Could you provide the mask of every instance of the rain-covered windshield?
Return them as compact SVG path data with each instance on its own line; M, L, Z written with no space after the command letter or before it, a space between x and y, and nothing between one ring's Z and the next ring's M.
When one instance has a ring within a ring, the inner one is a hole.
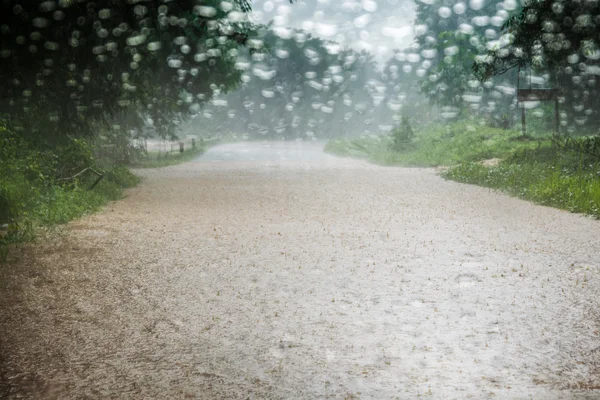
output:
M597 398L600 386L600 2L591 0L0 0L0 398L371 399Z

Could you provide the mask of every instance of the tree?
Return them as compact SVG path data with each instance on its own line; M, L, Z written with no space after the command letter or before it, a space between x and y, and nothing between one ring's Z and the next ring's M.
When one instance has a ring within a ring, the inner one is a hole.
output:
M564 114L562 123L571 127L581 125L596 126L600 119L598 111L600 87L597 77L600 73L600 4L596 1L587 1L538 0L529 3L516 15L509 19L503 28L503 34L510 40L489 50L487 57L474 65L474 70L480 79L487 79L518 68L530 69L540 74L547 74L547 84L561 88L564 96L563 106Z
M509 112L514 106L514 91L506 90L513 86L512 77L508 76L479 80L472 70L473 63L486 56L488 49L500 41L500 27L515 10L506 9L503 3L488 2L469 6L460 1L446 1L441 3L417 2L416 42L410 57L413 61L413 68L421 72L421 92L428 97L431 103L439 106L442 111L441 116L445 118L456 118L467 110L472 114L485 117L491 120Z
M392 132L392 141L390 144L390 148L392 151L399 152L404 151L408 149L412 146L412 140L414 136L414 133L410 123L409 116L403 115L401 121L400 126L396 128Z
M14 0L4 0L0 6L0 108L7 127L42 145L72 136L91 135L99 124L110 124L112 118L121 114L141 112L150 115L162 130L168 131L172 120L196 109L212 95L216 87L223 92L237 86L241 73L234 68L237 48L245 43L252 25L244 21L244 13L251 9L247 0L238 0L228 3L212 0L199 5L197 1L187 0L174 2L152 1L139 2L104 0L85 2L71 0L22 2Z
M385 64L382 75L382 80L388 88L385 101L385 104L394 115L394 121L401 122L402 114L410 115L419 120L426 120L431 108L427 103L427 98L420 91L421 81L425 75L425 70L415 65L414 50L409 49L404 51L396 50L393 55Z

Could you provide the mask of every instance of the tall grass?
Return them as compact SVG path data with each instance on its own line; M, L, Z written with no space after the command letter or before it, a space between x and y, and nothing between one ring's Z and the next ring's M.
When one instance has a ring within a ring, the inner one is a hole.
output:
M19 243L33 240L38 229L51 227L65 223L98 210L107 203L122 198L124 189L135 186L139 182L139 178L132 174L125 167L116 167L106 173L104 179L92 190L88 189L93 179L84 179L69 184L61 185L27 181L21 176L16 175L9 179L5 178L0 181L0 197L5 204L11 208L11 217L0 222L2 229L0 233L0 262L5 260L11 247Z

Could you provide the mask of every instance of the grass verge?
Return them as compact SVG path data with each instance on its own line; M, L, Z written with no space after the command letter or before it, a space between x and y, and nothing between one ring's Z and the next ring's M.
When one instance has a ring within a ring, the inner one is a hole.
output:
M17 174L0 180L0 201L11 213L10 220L0 224L0 262L6 261L10 250L21 243L34 240L39 229L49 229L96 211L109 202L122 198L124 189L132 187L138 184L139 178L132 174L126 167L115 167L105 173L104 179L92 190L88 189L94 179L91 177L62 185L48 182L27 180L25 176Z
M94 154L95 147L87 141L80 139L70 139L62 143L52 143L41 148L32 146L20 136L8 131L0 125L0 262L6 261L9 250L21 243L34 240L40 228L47 230L96 211L109 202L120 199L123 195L124 189L135 186L139 182L139 178L129 171L129 167L140 168L153 168L169 166L192 160L202 154L208 147L217 143L219 138L203 139L197 146L182 153L150 153L147 158L126 166L118 165L123 162L108 154ZM104 179L93 189L89 189L96 178L96 175L78 174L89 167L105 171Z
M451 168L442 174L446 178L464 183L474 184L499 190L510 195L540 204L568 210L574 212L587 214L596 218L600 218L600 160L570 151L565 151L550 147L545 147L537 150L521 151L506 159L496 166L487 167L477 163L467 163Z
M464 122L440 126L431 126L416 134L413 140L401 151L394 151L390 149L391 138L373 136L347 140L333 140L326 145L325 151L340 156L359 158L381 165L426 167L449 166L442 174L445 178L459 182L479 185L499 190L505 193L540 204L587 214L600 219L600 158L580 152L552 146L548 139L527 137L523 138L519 132L492 128ZM481 163L488 159L501 159L499 163ZM584 144L586 139L580 139Z
M222 140L218 138L211 138L205 139L200 143L197 143L195 148L190 148L181 153L179 152L160 152L156 151L148 152L147 158L143 158L131 164L131 168L157 168L175 165L190 161L201 155L210 147L218 144L222 142Z
M389 136L371 136L354 139L330 141L325 147L325 151L338 156L360 158L380 165L393 166L428 167L456 165L465 162L474 162L488 159L508 157L521 149L536 148L541 144L533 138L522 138L520 132L486 127L474 123L462 122L446 125L434 125L416 133L414 138L404 151L398 152L390 148L391 140Z

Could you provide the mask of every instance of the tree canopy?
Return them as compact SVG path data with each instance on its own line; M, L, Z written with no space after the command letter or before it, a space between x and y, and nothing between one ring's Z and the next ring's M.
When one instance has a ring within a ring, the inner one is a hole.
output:
M509 2L471 2L467 4L461 1L435 2L417 2L415 28L416 38L411 50L406 52L402 69L410 74L415 74L420 83L421 92L434 104L440 107L442 117L453 118L466 111L492 119L497 119L509 113L514 104L513 75L496 78L489 77L481 82L472 70L473 63L486 56L489 49L506 39L501 35L501 27L516 10Z
M600 73L600 4L596 1L585 1L539 0L530 2L521 9L519 13L508 20L503 28L503 33L507 40L490 49L486 57L476 64L474 70L481 79L486 79L517 68L541 75L543 85L561 88L563 105L562 124L572 129L578 125L589 125L594 126L599 122L598 105L599 83L597 77Z
M248 34L253 28L244 15L251 8L247 0L236 0L232 2L206 1L200 5L193 0L176 2L148 1L143 2L104 0L85 2L70 0L25 2L4 0L0 4L0 98L3 120L10 129L39 141L57 140L69 134L90 135L98 123L109 123L114 117L133 112L145 112L153 116L157 125L166 127L172 118L197 109L211 96L215 88L228 90L236 86L242 73L234 67L239 45L259 46L248 42Z

